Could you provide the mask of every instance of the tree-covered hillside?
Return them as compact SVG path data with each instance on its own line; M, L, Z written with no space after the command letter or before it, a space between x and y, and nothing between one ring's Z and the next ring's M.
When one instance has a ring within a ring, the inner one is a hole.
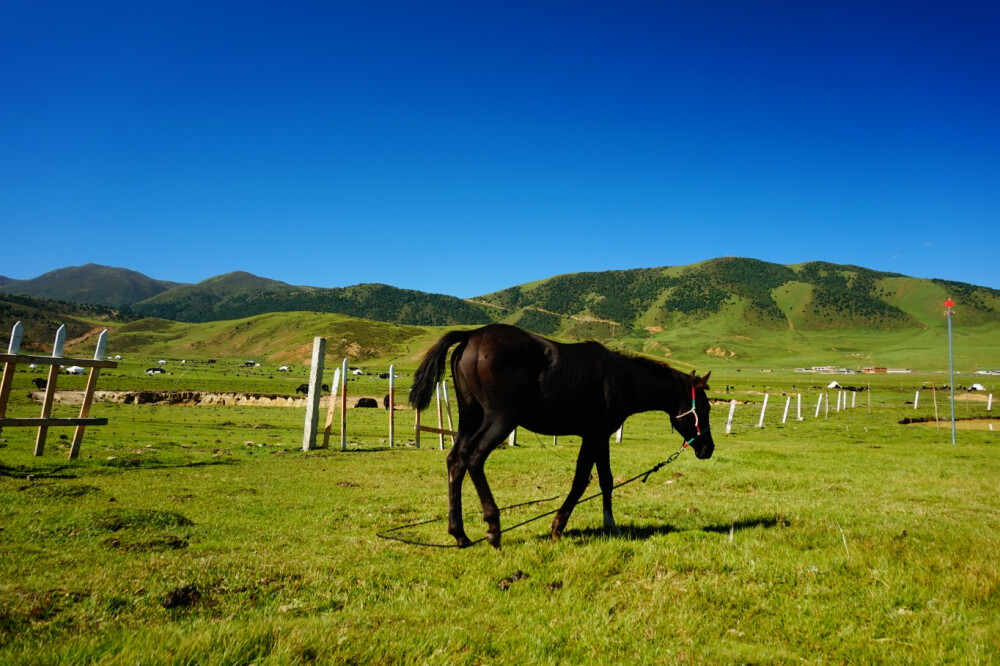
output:
M143 315L176 321L197 322L236 319L272 312L306 311L341 314L386 322L417 325L485 324L491 321L486 308L454 297L401 289L379 284L364 284L343 288L324 289L269 285L263 289L241 289L222 294L215 289L199 289L199 285L162 294L156 298L136 304L135 310Z
M885 290L884 283L891 278L907 281L909 291L925 292L924 301L933 301L938 295L932 284L946 285L950 292L960 296L967 314L977 321L1000 321L1000 292L983 287L918 279L857 267L818 262L787 266L747 258L725 257L685 267L669 267L561 275L531 285L514 287L481 297L482 301L511 312L541 309L550 315L540 323L547 332L553 329L552 315L563 316L563 331L569 326L567 318L609 320L636 334L643 328L668 326L710 318L730 311L740 326L768 330L812 330L920 327L923 320L900 306L904 302ZM529 328L534 319L525 318Z

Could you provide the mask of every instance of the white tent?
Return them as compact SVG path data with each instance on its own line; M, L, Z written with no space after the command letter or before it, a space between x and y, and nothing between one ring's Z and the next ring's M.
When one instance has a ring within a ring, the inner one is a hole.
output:
M837 381L833 381L826 387L830 389L838 388L842 388Z

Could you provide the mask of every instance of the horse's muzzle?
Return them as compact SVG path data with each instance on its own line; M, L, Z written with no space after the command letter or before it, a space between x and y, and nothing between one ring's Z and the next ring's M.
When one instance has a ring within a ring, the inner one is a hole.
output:
M714 452L714 439L713 441L710 431L697 436L692 444L692 446L698 459L707 459L711 458Z

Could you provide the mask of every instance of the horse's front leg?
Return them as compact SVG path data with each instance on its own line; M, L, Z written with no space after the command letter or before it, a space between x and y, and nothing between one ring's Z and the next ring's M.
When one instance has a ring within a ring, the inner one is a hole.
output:
M593 450L593 445L588 439L584 439L578 456L575 475L569 495L556 513L552 523L551 534L553 540L558 540L565 527L572 512L587 486L590 479L590 473L594 463Z
M604 528L616 535L622 534L617 526L612 512L612 493L614 486L614 481L610 466L610 448L609 441L604 440L596 446L595 460L600 487L602 491Z
M471 545L471 541L465 533L462 512L462 486L467 468L460 448L456 445L452 449L447 458L449 493L448 532L456 539L458 546L463 548Z

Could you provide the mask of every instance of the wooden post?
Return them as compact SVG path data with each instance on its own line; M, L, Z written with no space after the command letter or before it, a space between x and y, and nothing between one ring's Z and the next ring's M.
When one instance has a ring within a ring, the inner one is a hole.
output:
M726 425L725 434L730 434L733 419L736 406L736 400L732 399L730 403L730 408Z
M389 365L389 389L388 394L389 398L388 411L388 439L390 448L394 446L394 414L395 410L394 377L394 365Z
M4 371L2 379L0 382L0 419L5 418L13 378L16 366L16 362L11 361L4 362ZM13 326L7 354L16 355L20 352L20 345L22 338L22 324L19 320ZM2 432L2 426L0 426L0 432Z
M347 358L343 358L341 369L341 419L340 426L341 450L346 452L347 444L347 419L346 415L347 403L347 385L346 387L348 369Z
M437 382L435 387L436 397L437 419L437 426L439 430L439 449L443 451L445 447L444 444L443 419L441 395L441 382Z
M49 368L46 390L40 418L45 419L49 418L51 414L59 371L61 366L53 363ZM66 335L66 326L61 324L56 334L52 358L61 358ZM48 430L48 426L40 425L37 432L34 453L35 457L43 455Z
M325 338L315 336L313 345L305 419L302 444L302 451L309 451L316 448L316 444L322 388L322 377L326 342Z
M447 380L442 380L442 392L445 406L445 410L448 422L448 430L454 432L455 430L453 423L452 413L451 412L450 401L447 388ZM455 435L452 433L451 438L453 448L455 444Z
M420 447L420 435L421 431L420 414L420 409L414 407L415 421L414 430L415 446L418 450Z
M82 405L79 414L79 418L88 418L100 370L98 366L91 368ZM69 460L75 460L78 456L86 426L82 424L76 426L69 454ZM108 335L108 330L104 329L99 336L93 360L102 360L106 351Z
M323 449L329 448L329 441L332 430L333 421L337 406L337 399L339 395L340 369L336 367L331 385L331 392L328 400L327 413L324 428Z
M765 414L769 398L769 394L765 393L764 399L757 427L762 429L764 426L763 421L764 423Z

